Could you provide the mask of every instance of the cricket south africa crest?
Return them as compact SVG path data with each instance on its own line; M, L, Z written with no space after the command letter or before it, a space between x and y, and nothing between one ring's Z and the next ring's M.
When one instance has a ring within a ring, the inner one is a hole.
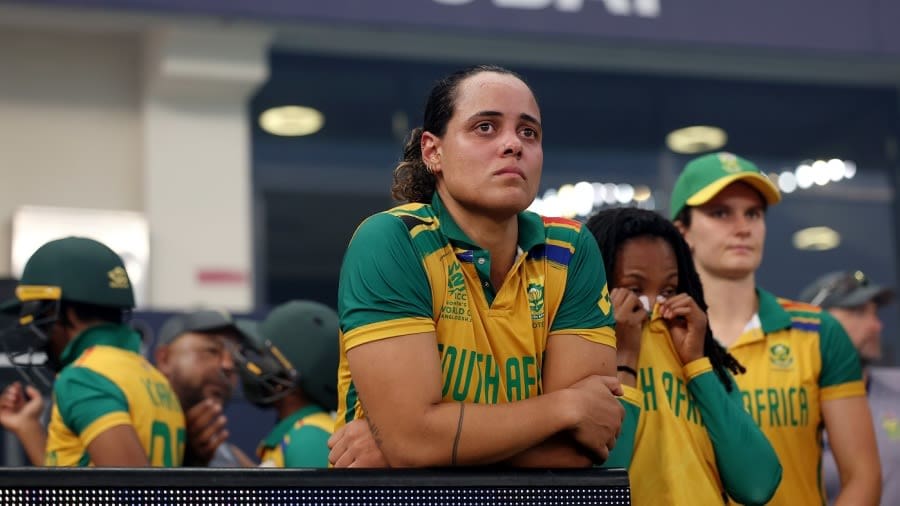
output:
M532 320L540 320L544 318L544 289L543 284L534 282L528 284L527 294Z
M773 367L780 369L788 369L793 365L794 361L790 347L786 344L778 343L772 345L769 349L769 360Z

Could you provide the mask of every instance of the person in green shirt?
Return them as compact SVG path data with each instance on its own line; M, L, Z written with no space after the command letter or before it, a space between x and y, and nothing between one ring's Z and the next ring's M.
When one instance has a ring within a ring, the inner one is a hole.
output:
M337 407L336 389L339 346L338 341L338 317L335 311L327 306L313 301L290 301L274 308L260 324L246 320L239 320L238 325L251 340L235 351L236 359L245 397L259 406L273 408L277 414L278 423L259 445L257 453L263 467L309 468L328 467L328 440L334 429L334 420L331 414Z
M45 466L112 466L116 467L161 466L180 466L184 455L185 421L181 406L167 379L140 354L140 335L125 323L134 304L133 290L122 259L103 243L80 237L68 237L44 243L28 260L16 290L16 298L3 304L2 310L18 313L18 325L0 336L6 350L12 342L28 343L26 352L11 354L12 363L27 369L34 365L35 352L46 353L48 367L57 374L53 387L53 405L47 435L32 424L27 449L30 458L37 461L43 448Z
M336 467L422 467L500 464L524 467L587 467L606 460L620 430L624 411L618 399L622 389L615 377L615 324L597 245L579 221L541 216L527 210L539 189L543 164L543 125L536 97L524 80L509 69L482 65L461 69L437 81L427 96L421 126L412 130L394 172L392 195L404 203L367 218L355 231L342 262L338 292L341 339L337 425L328 460Z

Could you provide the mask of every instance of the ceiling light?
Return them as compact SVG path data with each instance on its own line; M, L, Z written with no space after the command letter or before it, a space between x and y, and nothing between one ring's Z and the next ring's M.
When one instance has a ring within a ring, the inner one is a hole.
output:
M265 131L271 134L281 136L303 136L312 134L320 130L324 123L324 115L319 111L309 107L292 105L271 108L263 112L259 118L260 127Z
M812 164L813 176L813 180L816 185L823 186L827 184L832 180L827 162L821 160L817 160Z
M794 233L792 239L793 244L796 249L810 251L823 251L833 249L839 246L841 239L839 233L829 227L823 226L802 229Z
M812 166L807 163L803 163L797 167L795 174L796 174L797 186L802 189L810 188L814 183L814 174Z
M616 197L617 185L613 183L604 183L604 196L606 204L616 204L618 201Z
M573 218L577 213L575 206L575 186L572 184L564 184L558 189L558 194L560 214L564 217L569 218Z
M669 133L666 138L666 143L670 150L677 153L684 154L693 154L721 149L727 143L727 133L719 127L699 125L677 129Z
M558 217L562 216L561 203L557 193L544 196L541 207L541 214L548 217Z
M845 174L845 165L843 161L839 159L832 159L827 162L828 173L831 181L835 182L839 181L844 178Z
M593 185L591 183L582 181L578 183L574 186L574 209L577 216L586 216L590 214L594 207L595 198Z
M798 185L797 178L793 172L787 171L783 171L780 175L778 179L778 185L781 191L785 193L791 193L797 189Z
M634 195L634 189L632 185L625 183L616 186L616 190L614 192L615 197L618 203L623 204L630 203Z
M594 192L594 207L600 207L604 205L605 201L606 189L604 184L595 181L592 185Z
M634 193L633 200L637 202L644 202L650 199L652 195L652 190L648 186L644 185L638 185L634 187Z

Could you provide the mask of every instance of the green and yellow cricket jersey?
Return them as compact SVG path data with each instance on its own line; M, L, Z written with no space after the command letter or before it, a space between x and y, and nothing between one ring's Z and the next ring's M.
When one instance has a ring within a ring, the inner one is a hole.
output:
M280 421L258 447L257 454L263 467L294 468L325 468L329 465L328 460L329 450L327 442L334 429L334 419L321 408L315 405L308 405Z
M632 501L636 506L664 504L674 505L727 503L731 499L760 503L771 497L779 483L781 471L775 452L750 416L744 411L739 390L735 387L730 395L713 370L709 359L705 357L683 365L673 344L667 325L659 314L657 305L643 332L638 367L638 388L626 388L627 401L636 401L641 409L635 433L630 468Z
M784 469L784 478L771 504L781 505L826 504L821 476L822 434L824 423L821 413L822 404L830 400L865 396L859 357L844 329L831 315L817 307L776 297L761 289L757 289L759 304L759 325L750 325L729 350L748 370L736 378L742 392L744 406L774 446Z
M133 427L153 466L173 467L182 465L185 445L185 420L180 404L167 379L139 353L140 339L138 334L126 326L107 324L89 328L70 342L61 355L61 361L64 367L56 379L53 390L53 404L44 465L53 466L83 466L92 465L86 448L98 435L115 426L128 425Z
M554 334L576 334L591 341L615 347L614 323L602 261L595 239L578 222L566 219L544 218L528 211L518 214L520 251L499 292L490 283L491 259L488 252L475 245L453 220L436 194L431 204L407 204L373 216L360 225L350 243L341 270L338 305L341 328L340 349L338 427L364 414L356 393L346 359L347 350L376 340L417 333L435 332L442 365L443 400L493 404L520 400L541 394L541 370L548 337Z

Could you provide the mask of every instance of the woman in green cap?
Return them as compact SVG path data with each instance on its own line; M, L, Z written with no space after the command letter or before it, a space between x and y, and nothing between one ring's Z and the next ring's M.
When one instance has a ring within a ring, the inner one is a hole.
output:
M728 153L713 153L689 162L675 184L671 204L671 217L689 245L706 294L709 322L715 337L748 371L736 377L746 408L774 446L784 469L782 482L770 504L785 505L823 504L826 500L820 476L822 429L828 430L844 486L836 504L877 505L880 488L880 471L870 412L866 402L858 355L842 326L821 308L773 296L756 285L755 274L761 263L766 230L765 217L768 206L778 203L781 197L776 187L752 162Z

